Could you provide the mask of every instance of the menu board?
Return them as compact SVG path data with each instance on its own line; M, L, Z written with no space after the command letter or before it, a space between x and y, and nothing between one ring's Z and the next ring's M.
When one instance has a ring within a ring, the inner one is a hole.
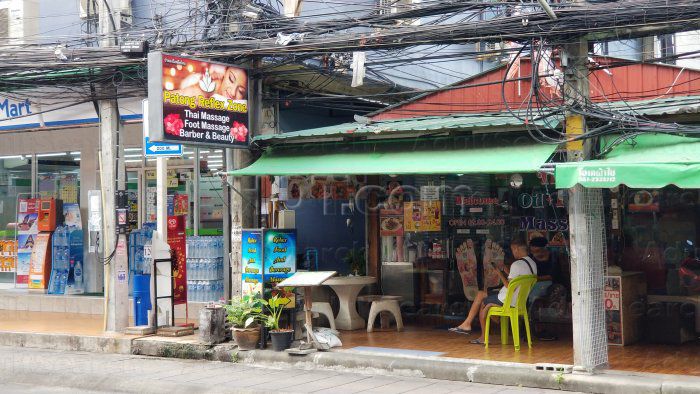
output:
M441 231L441 201L414 201L412 202L404 202L404 231L415 232L422 232Z
M243 230L241 235L242 239L242 295L262 294L263 288L263 281L262 234L262 230Z

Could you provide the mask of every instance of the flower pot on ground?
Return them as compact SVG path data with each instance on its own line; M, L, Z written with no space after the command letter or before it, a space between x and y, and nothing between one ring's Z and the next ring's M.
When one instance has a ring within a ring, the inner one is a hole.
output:
M289 348L291 345L294 330L288 329L281 329L279 323L281 315L285 307L291 300L287 298L283 298L276 294L268 300L263 302L268 313L264 317L263 322L269 330L271 337L273 350L278 351L282 351Z
M293 338L294 330L288 329L286 330L270 331L272 347L274 351L280 352L290 348Z
M265 317L262 313L262 307L267 303L256 295L247 295L240 297L236 297L232 299L229 305L225 305L227 313L227 319L232 325L232 336L237 345L240 350L254 350L260 338L260 330L258 322Z

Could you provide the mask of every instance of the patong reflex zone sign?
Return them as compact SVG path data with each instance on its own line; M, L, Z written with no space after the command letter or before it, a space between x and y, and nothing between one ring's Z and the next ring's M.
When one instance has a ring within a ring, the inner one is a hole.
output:
M249 142L248 75L247 70L231 65L166 54L154 51L148 57L149 138L153 141L173 142L232 148L238 147L246 148Z

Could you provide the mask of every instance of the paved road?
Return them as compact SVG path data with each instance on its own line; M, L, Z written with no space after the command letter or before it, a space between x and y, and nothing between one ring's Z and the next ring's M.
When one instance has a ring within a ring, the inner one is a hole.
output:
M411 377L403 377L318 370L307 370L286 368L274 368L228 363L158 358L126 355L71 352L21 348L0 347L0 393L94 393L98 392L177 393L217 392L244 393L422 393L436 394L445 393L555 393L550 390L546 390L444 381Z

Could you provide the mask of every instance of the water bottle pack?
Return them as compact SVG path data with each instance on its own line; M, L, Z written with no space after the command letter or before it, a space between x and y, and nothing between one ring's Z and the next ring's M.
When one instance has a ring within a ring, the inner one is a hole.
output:
M152 235L153 231L149 228L145 228L132 231L129 236L129 261L130 269L133 274L150 274L152 262L145 250L150 247L152 240Z
M188 300L195 302L201 302L216 301L223 297L224 293L223 274L223 237L219 236L193 236L187 238L187 256Z
M75 226L58 226L55 231L52 240L52 270L49 282L49 286L48 290L49 294L63 294L68 292L66 288L70 289L71 294L79 294L83 292L83 275L82 260L83 256L82 239L82 230Z

